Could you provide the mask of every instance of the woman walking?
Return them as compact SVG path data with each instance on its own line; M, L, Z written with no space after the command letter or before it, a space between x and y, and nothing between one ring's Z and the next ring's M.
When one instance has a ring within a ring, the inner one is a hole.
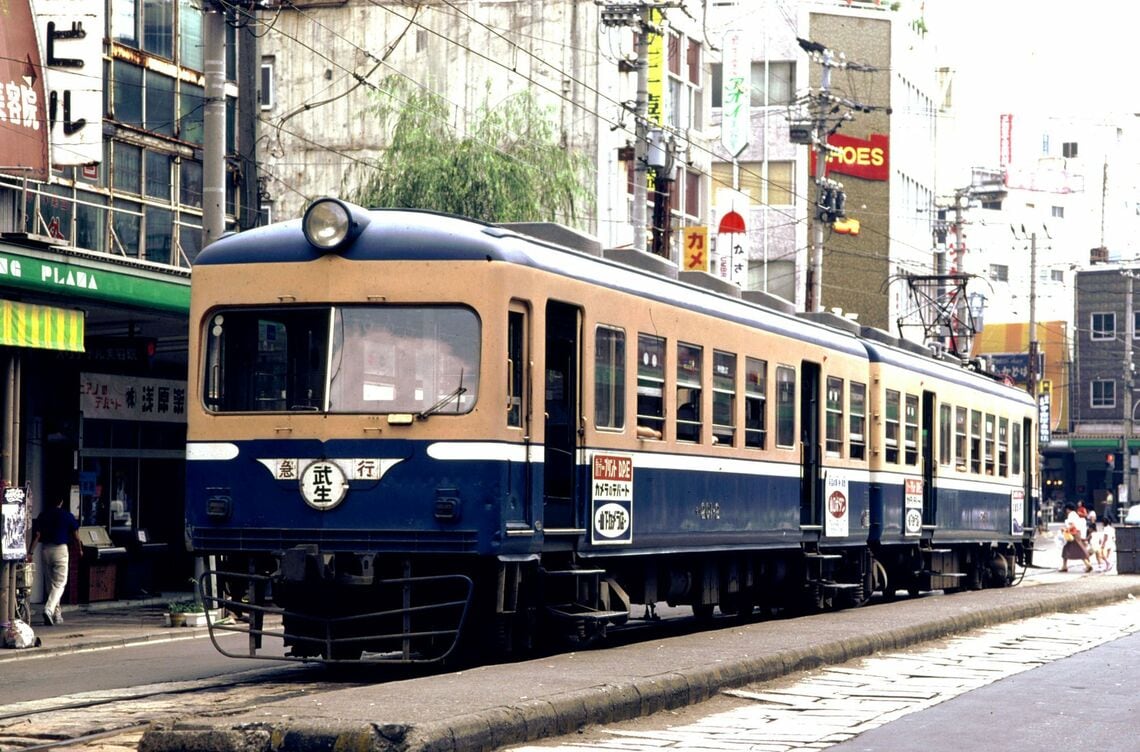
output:
M1068 572L1067 562L1071 559L1079 559L1084 563L1086 572L1091 572L1093 568L1089 556L1086 539L1087 529L1086 520L1078 514L1077 510L1072 504L1065 504L1066 516L1062 529L1065 542L1061 554L1062 562L1059 571Z

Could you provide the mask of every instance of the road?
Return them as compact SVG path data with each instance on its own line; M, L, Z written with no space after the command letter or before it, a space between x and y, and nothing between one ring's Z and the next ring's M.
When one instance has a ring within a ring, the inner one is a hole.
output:
M920 749L924 752L958 752L962 750L1090 748L1102 752L1134 752L1137 748L1134 719L1140 710L1140 696L1134 691L1140 672L1140 604L1133 600L1077 614L1054 614L1010 623L907 650L854 661L724 693L706 703L637 720L593 728L541 743L510 747L510 752L581 752L585 750L621 750L625 752L786 752L828 749L832 752L896 752Z

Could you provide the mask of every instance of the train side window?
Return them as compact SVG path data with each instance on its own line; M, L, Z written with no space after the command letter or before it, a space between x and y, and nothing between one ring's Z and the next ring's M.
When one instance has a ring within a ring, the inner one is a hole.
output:
M904 433L905 464L913 466L918 464L918 396L908 394L905 396Z
M595 426L599 428L625 429L625 332L618 328L599 325L595 333L595 377L594 382Z
M766 445L767 431L766 413L767 405L767 364L766 360L746 357L745 418L745 446L751 448L764 449Z
M1012 466L1011 470L1013 475L1017 476L1021 474L1021 425L1015 420L1012 425Z
M639 333L638 338L637 390L637 434L639 438L661 439L664 431L665 344L664 338Z
M891 463L899 463L899 440L901 395L900 391L887 389L885 393L885 461Z
M848 436L849 444L849 458L862 460L866 458L866 385L858 382L850 382L850 399L849 432Z
M510 310L508 314L507 355L507 365L508 369L506 402L507 426L518 428L522 426L523 411L522 407L525 364L525 314L521 311Z
M994 475L995 469L995 416L991 414L986 414L984 423L985 435L985 473L988 475Z
M966 472L968 463L967 445L967 408L963 407L957 407L955 414L955 453L956 469L961 472Z
M945 403L940 403L939 408L939 463L943 466L948 466L951 464L952 430L952 407Z
M825 451L828 457L842 457L843 440L842 436L843 426L843 412L844 384L843 379L829 376L826 381L825 422Z
M999 419L998 428L998 474L1003 477L1008 477L1009 465L1008 467L1009 453L1009 423L1008 419L1003 417Z
M982 472L982 450L981 427L982 415L980 411L970 410L970 468L972 473L979 474Z
M701 437L702 362L703 350L700 346L678 343L676 394L677 413L676 418L676 437L678 441L699 442Z
M778 447L789 448L795 448L795 416L796 394L796 378L794 369L786 366L778 366L776 370L777 397L776 408L776 443Z
M736 387L736 368L737 358L735 354L714 350L713 371L713 403L712 407L713 439L714 443L732 447L735 439Z

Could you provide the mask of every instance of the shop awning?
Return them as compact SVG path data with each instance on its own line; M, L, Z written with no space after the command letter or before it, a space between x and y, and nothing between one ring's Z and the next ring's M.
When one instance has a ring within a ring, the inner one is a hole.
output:
M4 300L0 300L0 345L78 352L84 352L84 311Z

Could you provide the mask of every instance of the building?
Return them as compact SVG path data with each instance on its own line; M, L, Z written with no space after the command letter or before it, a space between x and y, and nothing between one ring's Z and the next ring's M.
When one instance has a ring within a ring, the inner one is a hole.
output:
M132 594L167 582L183 586L191 568L182 542L189 267L202 245L204 60L202 4L182 0L108 0L98 3L58 0L13 0L0 47L0 273L0 394L5 422L2 438L4 484L28 490L32 517L55 496L66 495L83 526L103 529L124 555L96 572L84 563L71 579L71 599L92 600ZM226 210L231 228L256 223L256 185L246 163L252 159L251 120L242 125L238 115L250 112L254 87L239 88L240 61L255 54L251 35L230 19L226 89L229 118Z

